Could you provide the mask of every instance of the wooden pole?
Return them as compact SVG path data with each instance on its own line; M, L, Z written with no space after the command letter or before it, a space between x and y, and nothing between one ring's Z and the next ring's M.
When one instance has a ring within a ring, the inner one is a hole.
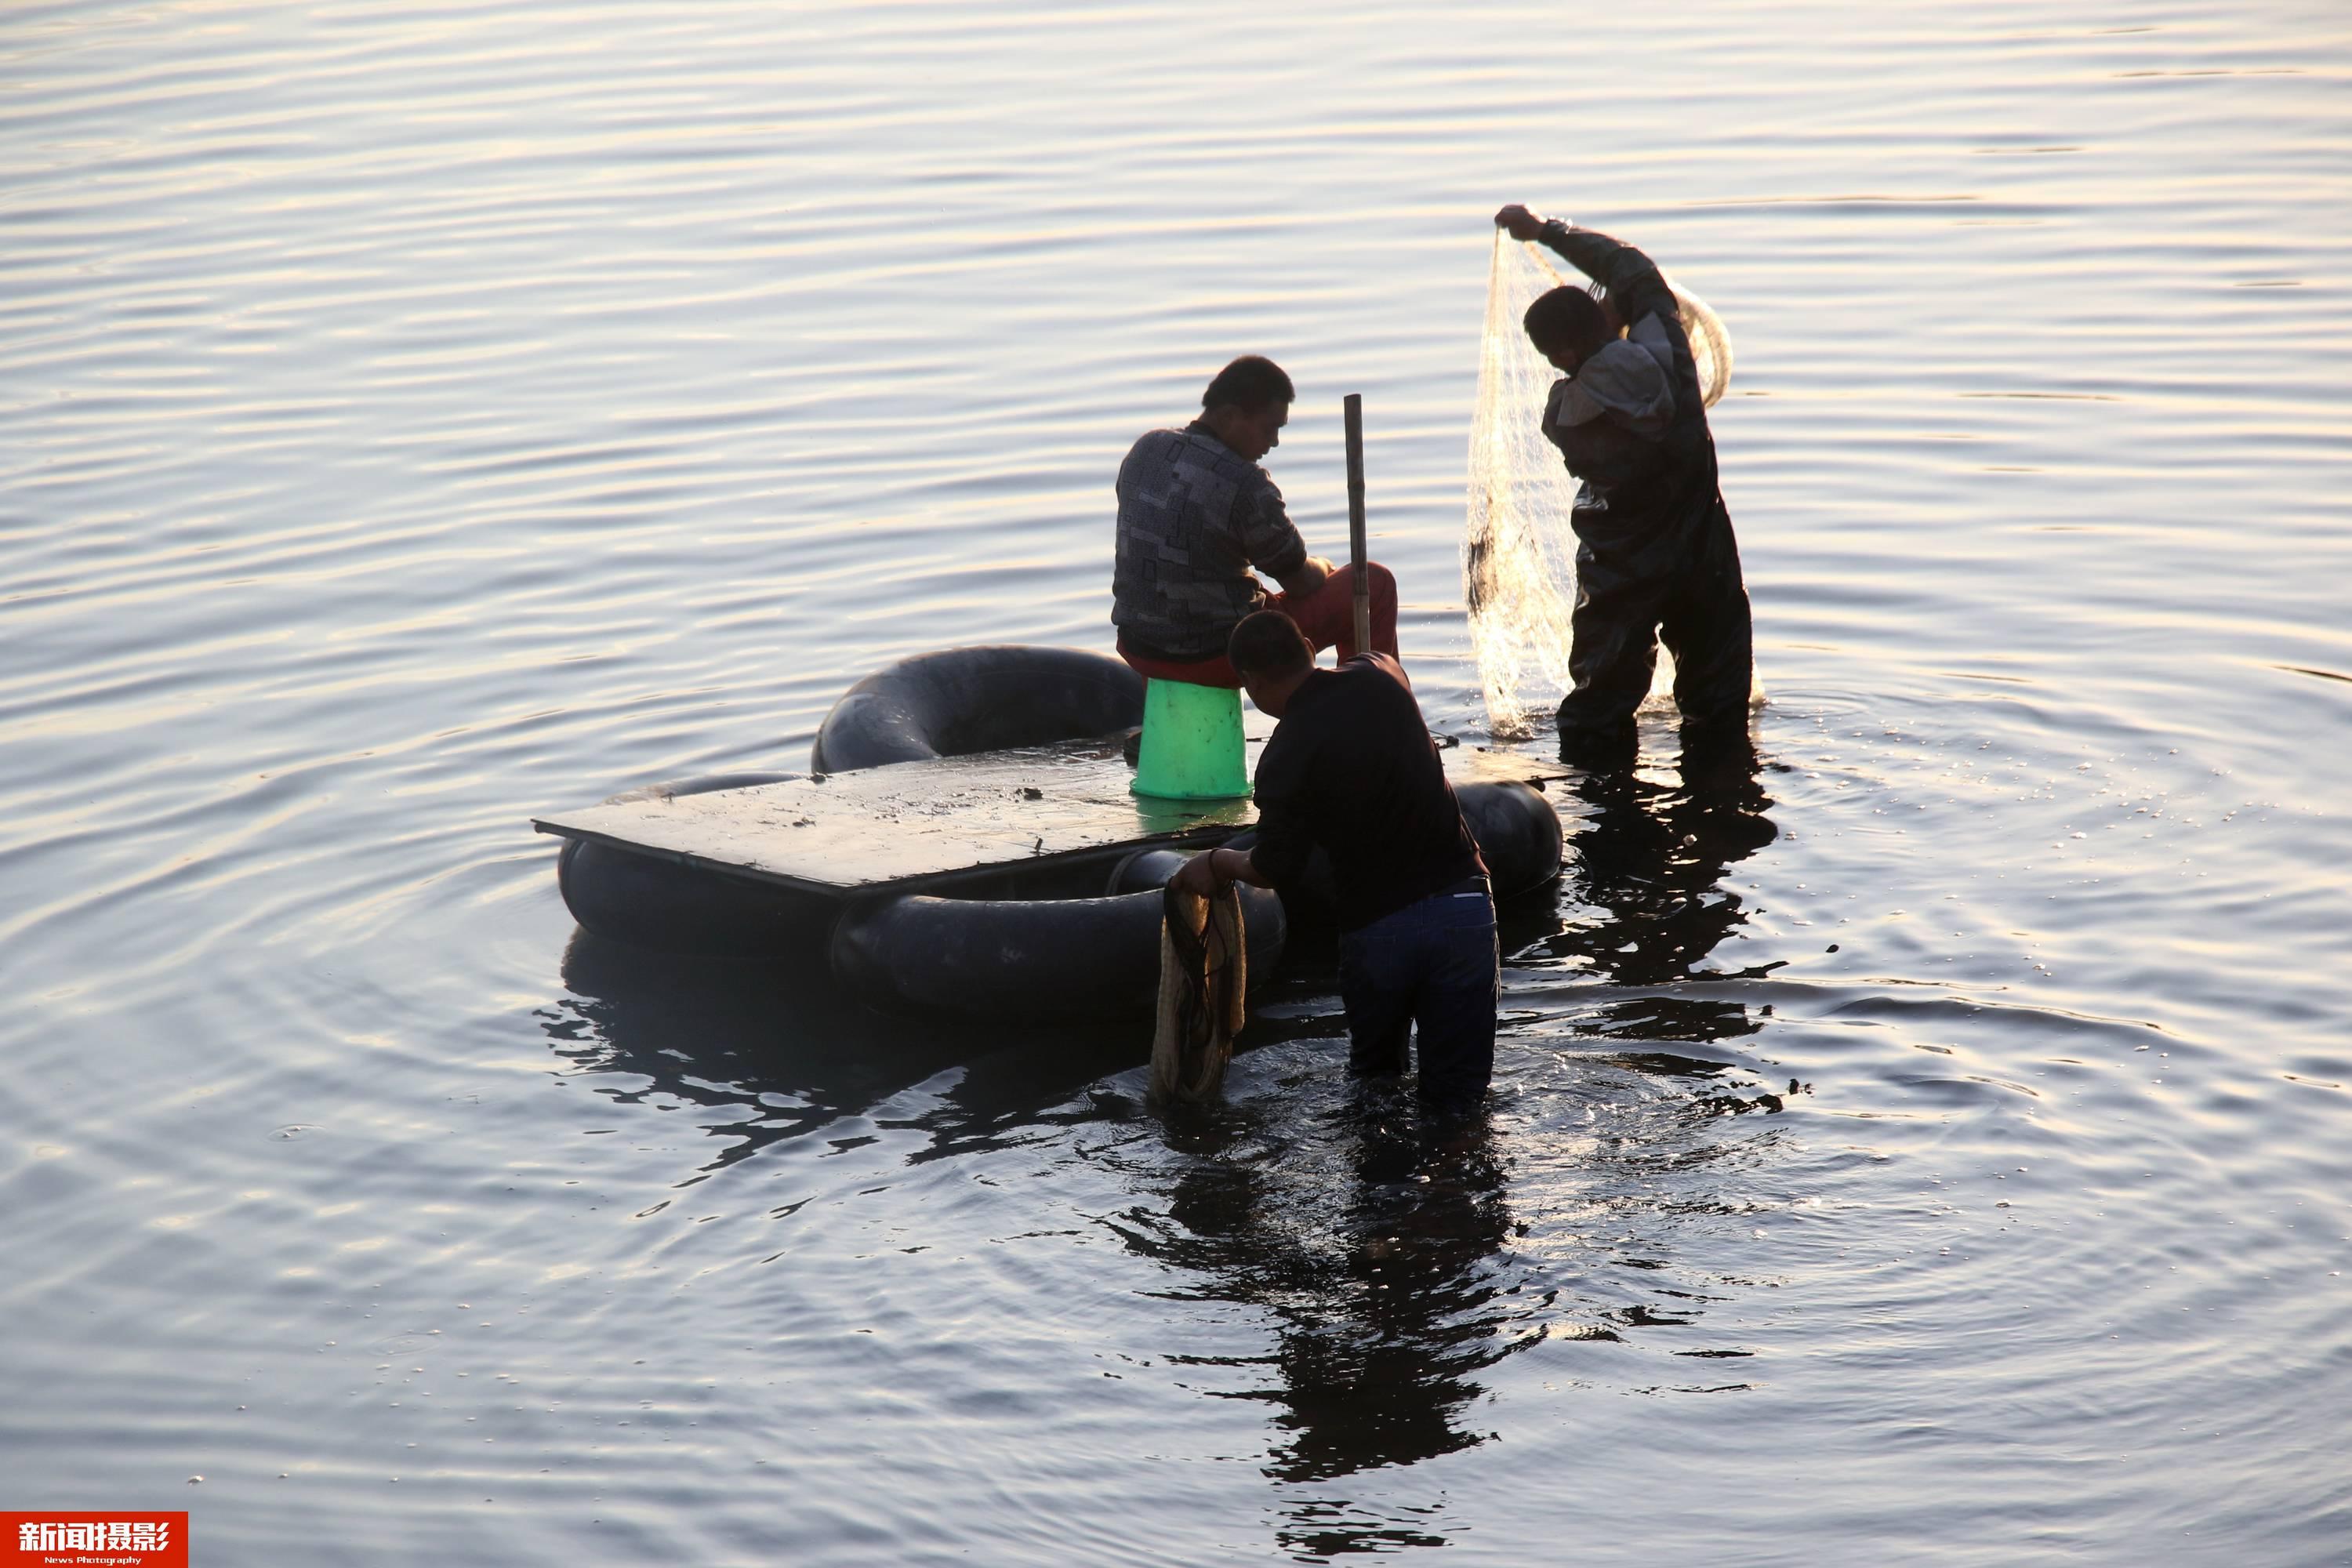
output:
M1370 651L1370 584L1367 568L1367 541L1360 394L1348 393L1343 401L1350 539L1350 564L1353 570L1353 625L1355 650L1359 653Z

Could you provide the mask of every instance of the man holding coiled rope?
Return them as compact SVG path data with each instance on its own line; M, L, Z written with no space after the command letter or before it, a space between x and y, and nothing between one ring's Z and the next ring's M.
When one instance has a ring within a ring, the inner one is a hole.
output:
M1499 990L1496 922L1486 861L1465 819L1404 671L1391 656L1369 649L1329 669L1316 668L1310 638L1281 610L1249 615L1233 631L1227 652L1255 706L1277 721L1256 769L1257 838L1248 851L1221 847L1188 859L1168 884L1183 894L1214 898L1234 881L1280 888L1298 883L1318 847L1328 858L1338 894L1341 997L1350 1034L1349 1070L1359 1078L1394 1078L1418 1056L1417 1094L1423 1108L1443 1121L1475 1111L1491 1079Z

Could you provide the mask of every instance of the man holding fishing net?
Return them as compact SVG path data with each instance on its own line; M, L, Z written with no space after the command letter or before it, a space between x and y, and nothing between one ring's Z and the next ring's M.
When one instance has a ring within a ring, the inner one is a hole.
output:
M1631 246L1513 205L1497 212L1495 224L1520 241L1540 241L1595 281L1594 292L1562 286L1538 297L1522 318L1528 339L1566 378L1554 385L1541 426L1581 483L1570 519L1579 542L1570 669L1574 686L1558 710L1562 754L1601 761L1631 754L1634 711L1650 689L1661 638L1675 658L1675 697L1686 725L1744 728L1752 682L1751 617L1695 362L1674 292L1652 260Z

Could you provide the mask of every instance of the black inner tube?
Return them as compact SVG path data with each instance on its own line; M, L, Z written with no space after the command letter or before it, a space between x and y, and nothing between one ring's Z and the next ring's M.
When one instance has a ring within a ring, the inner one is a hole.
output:
M829 952L833 973L870 1001L918 1010L1008 1019L1058 1019L1146 1012L1158 994L1162 893L1153 890L1103 897L1036 900L978 900L912 896L853 905L834 928ZM1242 889L1249 973L1255 984L1271 976L1284 949L1287 930L1283 903L1269 890Z
M819 773L845 771L900 762L1043 744L1058 741L1109 734L1141 723L1144 679L1116 658L1085 650L1023 646L991 646L944 650L903 660L857 682L836 702L820 728L812 748L812 768Z
M656 855L585 840L566 838L558 856L559 889L576 921L595 936L662 951L726 955L786 952L822 942L840 908L840 900L678 864ZM792 780L798 773L745 773L710 775L644 786L609 797L604 804L677 797Z

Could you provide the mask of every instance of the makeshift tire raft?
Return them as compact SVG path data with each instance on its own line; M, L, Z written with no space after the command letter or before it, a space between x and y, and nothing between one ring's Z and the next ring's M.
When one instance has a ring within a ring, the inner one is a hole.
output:
M1255 815L1249 801L1177 801L1131 795L1122 742L1142 719L1144 680L1118 659L1077 649L985 646L918 655L861 680L838 700L817 732L809 774L731 773L633 790L587 810L534 819L539 829L564 837L558 882L573 918L597 937L669 950L738 956L821 955L835 977L866 1001L886 1007L1029 1021L1097 1016L1148 1009L1158 984L1162 884L1189 853L1226 843L1246 847ZM1536 759L1453 745L1442 754L1501 902L1548 887L1559 875L1562 827L1539 785L1563 770ZM1328 871L1282 897L1244 888L1249 973L1255 982L1274 973L1290 929L1331 922Z

